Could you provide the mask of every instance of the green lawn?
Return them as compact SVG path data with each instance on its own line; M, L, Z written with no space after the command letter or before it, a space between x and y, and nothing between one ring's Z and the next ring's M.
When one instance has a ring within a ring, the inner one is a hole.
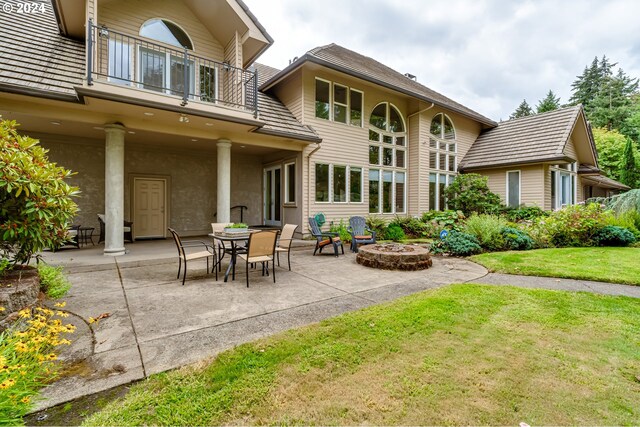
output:
M640 248L600 247L592 248L560 248L525 251L494 252L473 256L469 259L481 264L493 272L589 280L638 285L640 285Z
M465 284L429 291L341 316L232 349L207 363L155 376L132 387L128 394L85 421L87 425L215 425L223 424L402 425L515 425L522 421L532 425L569 424L640 425L640 299L589 294Z

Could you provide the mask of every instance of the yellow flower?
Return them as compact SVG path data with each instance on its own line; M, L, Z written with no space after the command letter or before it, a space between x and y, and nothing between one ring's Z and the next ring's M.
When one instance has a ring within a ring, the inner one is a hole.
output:
M28 308L26 308L19 311L19 316L25 318L30 318L31 316L31 310Z
M62 339L58 341L58 345L70 345L71 343L71 341L67 339Z
M17 352L24 352L28 351L28 348L26 344L22 342L18 342L15 347Z
M65 332L72 333L75 331L76 327L74 325L70 324L66 324L65 326L64 324Z
M30 397L28 396L24 397L21 400L22 403L27 404L30 402Z
M0 366L2 366L6 365L6 359L5 357L0 355Z
M56 311L56 315L61 317L65 318L69 316L69 313L61 311Z
M63 301L63 302L56 303L54 304L56 308L57 307L62 308L66 306L66 302Z
M15 380L9 378L0 383L0 389L6 389L11 387L15 384Z
M57 358L56 354L55 353L51 353L45 357L49 360L56 360Z
M97 322L98 320L92 317L89 317L89 324L91 324Z
M3 312L7 309L5 307L0 307L0 312Z

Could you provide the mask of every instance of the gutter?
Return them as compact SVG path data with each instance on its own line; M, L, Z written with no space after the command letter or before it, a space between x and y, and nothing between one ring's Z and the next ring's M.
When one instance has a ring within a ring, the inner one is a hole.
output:
M458 171L464 173L469 172L473 172L479 170L495 169L507 167L511 167L521 165L527 165L539 163L544 163L558 161L562 161L569 162L573 160L568 157L564 156L558 156L556 157L547 158L541 159L536 159L524 161L513 162L497 164L491 164L480 166L474 166L470 167L460 166L458 167Z
M308 189L307 194L307 217L311 216L310 215L311 194L310 187L310 177L311 173L310 164L310 159L312 155L318 151L321 147L321 143L317 143L317 145L307 156L307 185Z
M67 102L81 103L80 99L74 94L65 94L44 90L12 85L3 83L0 83L0 92L4 92L9 93L34 97L49 99Z
M310 143L314 143L318 144L322 142L322 138L315 136L309 136L291 133L286 132L282 131L272 130L261 128L256 129L251 132L262 134L280 137L296 139L302 141L306 141Z

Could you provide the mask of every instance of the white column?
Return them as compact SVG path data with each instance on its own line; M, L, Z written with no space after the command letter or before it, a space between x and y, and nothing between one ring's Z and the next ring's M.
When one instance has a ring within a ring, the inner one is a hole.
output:
M217 145L217 215L216 222L226 223L230 222L230 191L231 155L231 141L224 139L219 139Z
M111 124L105 126L105 132L106 136L105 143L105 238L104 255L117 256L125 254L123 229L124 213L124 143L125 127L119 124Z

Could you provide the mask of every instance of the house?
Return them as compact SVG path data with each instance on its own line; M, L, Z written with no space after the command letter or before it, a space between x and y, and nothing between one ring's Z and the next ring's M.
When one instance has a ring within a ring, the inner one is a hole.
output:
M588 197L625 188L599 175L593 140L581 106L499 124L372 59L335 44L313 48L281 71L255 62L274 40L241 0L54 0L39 2L27 13L17 13L26 2L7 0L0 15L0 115L21 122L21 131L41 140L51 159L78 173L71 180L81 188L79 224L97 227L97 214L106 214L105 255L124 254L122 221L132 219L134 238L163 238L169 226L188 236L208 233L210 222L240 221L275 226L285 223L306 224L306 218L322 211L330 221L357 215L416 215L429 209L446 209L445 189L459 171L487 174L490 186L508 205L535 205L548 209L581 201Z

